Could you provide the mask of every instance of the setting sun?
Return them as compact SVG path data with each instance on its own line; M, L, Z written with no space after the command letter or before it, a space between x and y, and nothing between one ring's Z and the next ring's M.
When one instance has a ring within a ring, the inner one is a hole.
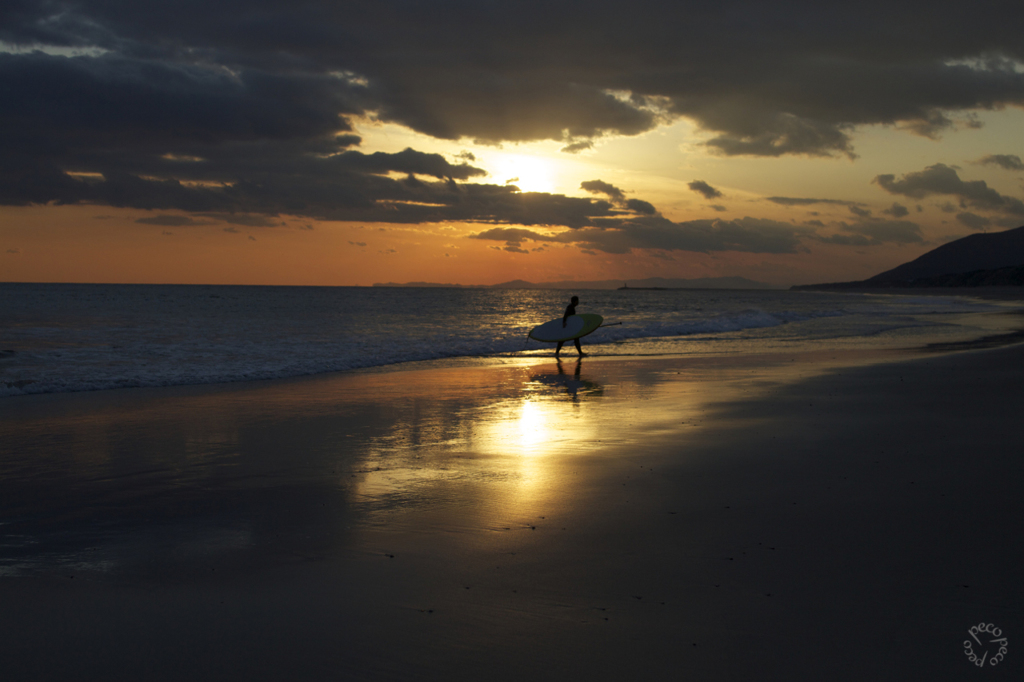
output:
M532 155L497 152L485 157L485 166L497 184L516 185L522 192L541 192L550 193L556 190L556 175L552 161Z

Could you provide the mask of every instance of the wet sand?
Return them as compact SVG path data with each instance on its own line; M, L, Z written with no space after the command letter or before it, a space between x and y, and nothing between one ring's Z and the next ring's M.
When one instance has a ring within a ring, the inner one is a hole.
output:
M1019 679L1024 665L1024 589L1017 575L1024 562L1020 396L1024 381L1024 345L952 353L693 358L539 361L344 375L220 387L116 391L7 400L0 418L0 666L5 680L424 679L906 680ZM963 653L968 627L993 622L1009 637L1009 651L1000 665L977 671Z

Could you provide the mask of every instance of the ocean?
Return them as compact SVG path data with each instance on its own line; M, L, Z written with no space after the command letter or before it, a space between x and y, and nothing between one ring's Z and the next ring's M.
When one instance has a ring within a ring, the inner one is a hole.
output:
M572 294L580 297L578 312L594 312L622 325L603 327L582 341L592 356L640 356L786 352L826 348L899 348L972 335L962 314L1001 310L1006 304L962 297L909 294L902 296L780 291L694 290L517 290L472 288L306 287L171 285L43 284L1 283L0 288L0 398L29 394L247 381L376 368L400 369L412 363L441 363L552 355L554 345L528 340L527 333L535 325L561 316ZM570 343L563 356L576 356Z

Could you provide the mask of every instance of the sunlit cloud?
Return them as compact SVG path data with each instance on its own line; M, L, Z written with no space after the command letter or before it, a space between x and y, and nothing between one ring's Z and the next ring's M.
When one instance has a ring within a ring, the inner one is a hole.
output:
M891 194L897 194L917 199L935 195L944 195L958 197L963 205L989 210L997 211L1014 216L1024 217L1024 202L1017 198L1003 195L991 187L983 180L964 181L959 176L957 170L940 162L922 170L909 173L897 180L894 174L877 175L874 182Z

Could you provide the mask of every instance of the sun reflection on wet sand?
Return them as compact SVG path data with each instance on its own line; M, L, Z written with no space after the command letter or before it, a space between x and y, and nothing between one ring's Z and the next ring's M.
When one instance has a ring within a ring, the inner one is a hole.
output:
M726 366L694 367L692 361L586 361L578 362L533 361L494 366L335 375L304 380L194 389L112 391L89 395L43 396L13 401L0 422L5 434L0 487L7 509L20 518L66 518L76 525L72 533L59 524L24 521L4 529L31 539L3 561L45 569L47 565L133 566L130 547L136 545L148 566L191 555L188 537L239 537L238 528L246 529L243 542L224 543L224 551L243 563L259 564L286 556L332 556L376 539L354 535L360 529L410 532L526 528L533 518L587 506L579 474L597 461L618 465L643 454L649 441L669 433L681 457L689 430L698 426L711 401L760 391L745 377L755 370ZM159 525L162 541L144 546L138 541ZM766 377L763 361L755 369L762 382Z
M723 400L750 390L747 370L729 367L689 369L687 362L547 362L507 368L476 368L452 373L410 372L380 381L400 380L404 396L391 400L388 428L366 441L355 477L350 478L351 503L369 528L405 532L530 528L534 518L568 515L591 504L590 491L580 485L582 470L606 465L628 467L633 458L646 456L653 440L672 434L680 456L685 456L686 430L699 428L711 400ZM487 536L474 537L472 546L487 545Z
M411 373L401 378L412 408L403 410L387 431L366 444L366 464L353 488L356 499L362 500L370 516L380 519L424 507L436 508L439 499L451 504L460 517L449 521L459 526L503 527L549 501L566 497L565 456L584 456L597 439L598 398L603 390L599 383L580 376L579 371L567 376L560 366L553 370L530 367L507 370L471 371L475 376L491 378L492 391L484 398L480 384L467 384L462 392L451 386L438 386L431 373Z

